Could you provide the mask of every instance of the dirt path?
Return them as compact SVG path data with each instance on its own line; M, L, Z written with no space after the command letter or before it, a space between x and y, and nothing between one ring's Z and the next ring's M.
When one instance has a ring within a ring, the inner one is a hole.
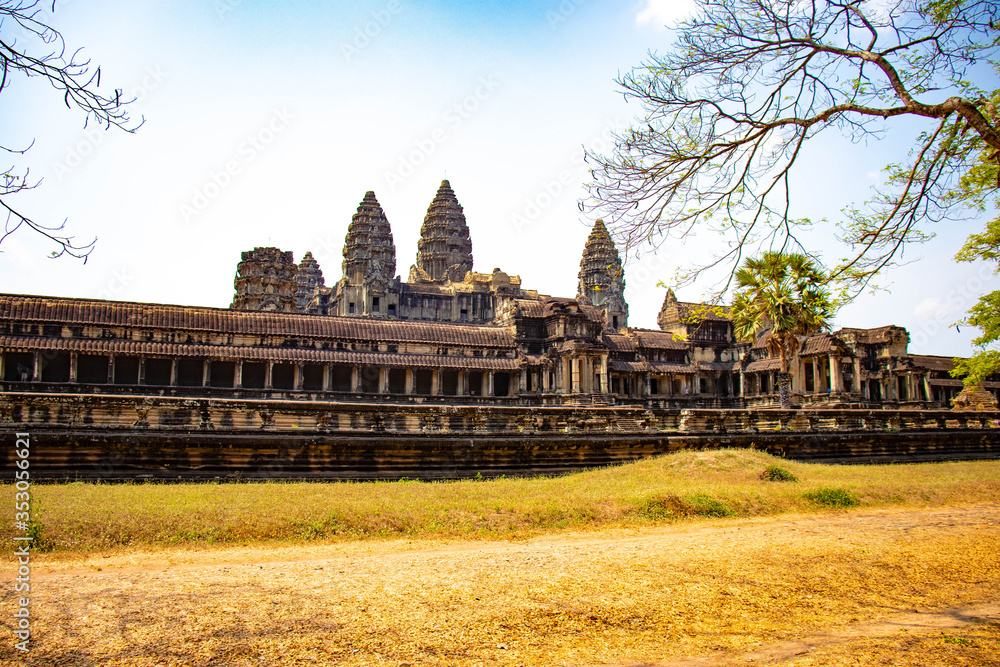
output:
M522 543L389 541L284 547L132 552L65 561L34 559L32 576L33 645L26 657L13 651L10 639L0 645L0 663L39 665L618 665L1000 665L1000 504L703 522L641 530L549 536ZM3 567L3 625L10 627L14 598L9 565Z

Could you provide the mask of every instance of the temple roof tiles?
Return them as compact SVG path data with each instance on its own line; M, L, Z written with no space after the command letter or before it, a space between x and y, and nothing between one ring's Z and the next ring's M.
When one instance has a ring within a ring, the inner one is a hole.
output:
M620 334L605 334L602 338L602 340L610 351L617 352L634 352L636 348L635 342L627 336Z
M679 339L673 334L669 332L639 329L629 329L627 335L631 337L639 348L671 349L682 350L686 350L688 346L684 341Z
M55 350L92 354L136 355L174 357L212 358L226 360L325 363L338 363L354 365L371 365L404 368L410 367L427 368L466 368L480 370L514 370L520 368L521 360L511 358L386 353L343 350L321 350L309 348L289 348L206 345L106 339L52 339L33 337L0 336L0 347L14 351Z
M901 359L904 361L909 361L910 365L916 368L921 368L933 371L947 372L952 370L955 365L953 357L949 357L933 355L909 355Z
M508 328L487 325L474 325L446 322L425 322L410 320L382 320L373 318L321 317L287 313L238 311L214 308L16 295L0 295L0 318L6 319L101 326L139 327L144 328L266 335L308 336L320 338L359 339L388 342L431 342L461 345L510 348L516 346L513 335Z
M776 358L766 358L752 361L744 367L744 372L778 371L780 370L780 359Z
M694 374L698 369L692 365L663 362L633 361L619 360L609 360L608 367L610 371L626 373L651 372L655 373Z
M852 354L846 345L832 335L827 333L820 333L807 338L803 341L799 352L800 356L807 356L819 354L827 354L834 351L844 354Z

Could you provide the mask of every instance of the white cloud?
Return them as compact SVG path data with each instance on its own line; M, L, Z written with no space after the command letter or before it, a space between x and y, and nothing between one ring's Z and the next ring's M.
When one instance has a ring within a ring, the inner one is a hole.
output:
M945 301L938 297L928 297L919 302L914 309L914 313L922 320L939 320L944 321L957 313L958 309L955 303Z
M639 12L636 17L636 25L645 25L649 24L657 26L670 25L690 14L695 8L695 0L647 0L646 7Z

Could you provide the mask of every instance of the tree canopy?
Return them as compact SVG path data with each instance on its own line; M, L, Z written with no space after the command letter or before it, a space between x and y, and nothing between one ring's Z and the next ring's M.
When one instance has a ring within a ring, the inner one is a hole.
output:
M710 265L738 266L741 258L763 249L806 252L797 236L803 221L793 218L792 201L809 193L794 188L791 180L806 140L831 130L857 142L878 136L904 116L925 120L914 132L910 162L891 167L888 181L869 202L847 210L840 232L849 249L830 275L857 290L897 258L906 244L927 239L929 224L956 214L945 196L983 148L994 162L1000 154L1000 124L994 103L969 78L973 66L998 53L1000 6L992 0L697 0L697 12L676 26L676 40L669 52L649 55L645 62L617 79L626 98L639 100L645 113L632 127L616 135L614 149L607 155L588 153L592 177L584 207L598 211L629 247L652 243L709 224L727 234L728 245L707 265L695 268L692 278Z
M120 88L106 94L101 92L101 69L82 57L80 50L70 51L61 33L47 24L46 6L54 13L56 6L55 0L49 6L34 0L0 0L0 93L6 92L15 76L40 77L61 93L64 105L84 111L84 126L92 122L106 129L116 127L133 133L143 121L136 123L129 116L127 105L134 100L123 97ZM5 215L0 244L20 228L28 228L50 239L58 248L51 253L53 257L68 255L86 260L96 240L81 244L65 231L65 222L53 225L37 221L10 202L14 195L36 188L40 182L32 179L28 169L19 170L13 165L0 172L0 215ZM23 155L31 146L8 146L0 135L0 154Z
M963 323L979 328L983 333L972 342L982 349L970 359L958 359L953 375L964 376L965 385L975 386L992 374L1000 372L1000 350L996 349L1000 339L1000 289L982 296L970 310ZM983 211L992 205L995 212L1000 209L1000 190L998 186L1000 168L991 148L980 148L977 162L963 176L958 186L951 194L950 198ZM1000 273L1000 215L986 221L983 232L970 235L963 247L955 257L961 262L986 261L996 263L995 273ZM1000 91L995 91L990 102L1000 105Z
M827 279L812 260L801 254L768 252L757 258L747 258L735 274L736 290L730 314L737 339L753 343L760 334L766 334L765 344L770 354L780 360L780 389L782 408L791 408L788 377L790 365L801 345L799 337L815 334L828 328L835 312L828 292L823 286Z

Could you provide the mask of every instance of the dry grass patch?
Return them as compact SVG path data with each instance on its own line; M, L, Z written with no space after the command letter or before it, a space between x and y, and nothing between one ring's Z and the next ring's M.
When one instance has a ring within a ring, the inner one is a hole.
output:
M455 667L479 665L697 665L772 664L792 665L947 664L986 665L996 654L996 629L959 611L952 625L929 625L927 619L948 615L952 609L983 609L996 620L1000 572L997 504L948 508L872 510L779 518L719 519L579 534L550 535L526 542L428 542L414 546L403 539L358 541L290 547L230 547L214 550L179 550L150 554L139 568L119 565L136 552L105 559L95 554L75 563L42 564L35 579L37 645L30 664L173 665L437 665ZM171 565L181 552L186 554L183 564Z
M879 466L833 466L786 461L752 450L681 451L631 464L554 477L439 482L122 484L71 483L33 486L33 493L42 508L39 519L44 537L56 552L89 552L133 546L213 545L284 541L369 539L373 537L524 538L552 531L639 526L704 517L747 517L822 510L834 507L932 506L993 500L1000 489L1000 461L989 461ZM11 537L13 502L0 505L0 540ZM777 467L796 480L778 483L765 479Z

